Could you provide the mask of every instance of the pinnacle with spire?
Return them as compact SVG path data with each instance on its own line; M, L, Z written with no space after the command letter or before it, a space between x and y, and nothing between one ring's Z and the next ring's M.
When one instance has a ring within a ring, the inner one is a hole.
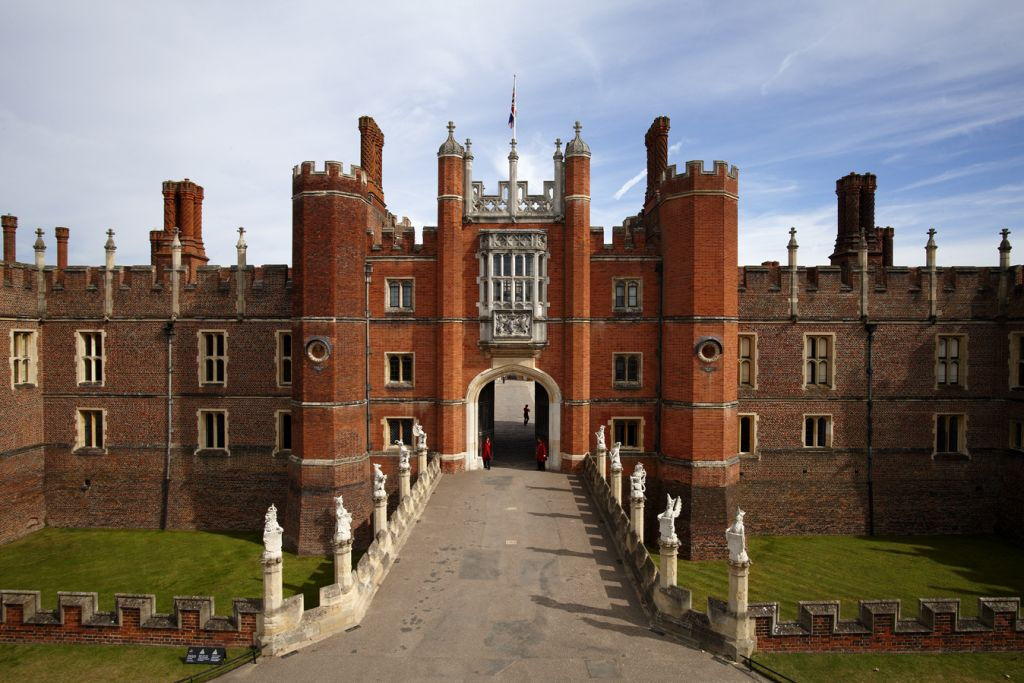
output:
M590 147L582 140L581 135L582 126L580 121L576 121L574 125L575 137L566 144L565 157L576 156L591 156Z
M999 251L1010 251L1012 247L1011 246L1008 239L1010 232L1007 228L1003 228L1000 232L1002 239L999 247Z
M449 121L447 125L448 133L448 138L443 142L438 151L438 156L450 156L455 155L460 156L464 156L464 149L460 143L454 138L455 126L454 121Z

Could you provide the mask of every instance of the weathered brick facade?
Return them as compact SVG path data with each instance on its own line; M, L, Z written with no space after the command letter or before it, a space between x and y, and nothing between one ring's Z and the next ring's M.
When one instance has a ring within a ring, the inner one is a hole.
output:
M669 119L659 116L647 132L648 184L641 212L614 229L611 245L590 221L590 150L579 133L553 156L553 177L536 196L518 179L515 147L509 155L509 178L490 196L472 176L472 149L449 136L438 152L438 219L416 244L414 228L387 211L383 187L383 134L370 117L361 118L360 166L305 162L293 169L293 266L246 266L243 246L236 267L207 266L202 231L203 188L189 180L163 183L164 229L151 233L151 266L67 266L67 228L58 228L57 268L18 262L13 246L18 219L4 215L4 260L0 282L0 331L4 358L0 380L0 543L48 526L256 529L270 502L281 508L287 546L305 553L326 550L333 495L343 494L363 544L369 540L371 462L395 469L388 419L417 419L448 472L474 468L487 421L479 412L487 382L511 371L531 377L546 391L550 413L534 416L548 439L552 465L568 472L578 467L599 425L637 429L621 452L627 473L641 460L649 473L648 530L667 493L683 496L684 511L677 525L686 558L723 556L722 532L736 504L745 507L751 533L1002 533L1021 541L1024 455L1011 447L1016 420L1022 420L1013 333L1023 331L1022 268L906 268L892 266L892 229L874 227L875 176L852 174L838 181L839 227L831 266L799 267L794 239L791 265L737 266L739 172L724 162L668 166ZM103 333L103 383L82 381L81 331ZM204 330L224 335L224 382L202 382ZM957 383L937 382L938 335L957 335ZM35 345L32 381L15 382L15 331L29 332ZM827 382L807 382L807 337L828 339ZM225 411L225 443L205 448L202 411ZM104 411L102 449L86 445L79 410ZM750 386L740 382L738 335L754 335ZM827 417L827 439L805 446L807 415ZM937 450L941 415L954 420L956 445ZM280 333L291 334L291 382L282 381ZM392 377L388 354L411 355L411 377ZM278 448L280 411L291 413L291 450ZM749 448L740 453L740 415L756 415ZM638 374L622 378L613 354L635 354Z

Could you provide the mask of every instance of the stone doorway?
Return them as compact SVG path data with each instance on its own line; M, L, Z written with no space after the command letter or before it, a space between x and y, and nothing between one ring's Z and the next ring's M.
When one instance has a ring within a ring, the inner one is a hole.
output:
M559 437L560 415L560 393L556 385L548 375L533 368L516 365L507 365L482 373L471 382L467 396L467 470L483 468L481 455L485 438L492 438L493 467L521 469L536 469L535 452L537 437L544 438L549 453L547 469L556 471L560 468ZM530 422L523 424L523 405L530 406Z

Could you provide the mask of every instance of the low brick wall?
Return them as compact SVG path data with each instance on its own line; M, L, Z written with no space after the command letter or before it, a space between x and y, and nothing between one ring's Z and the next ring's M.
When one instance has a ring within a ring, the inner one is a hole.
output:
M154 595L116 594L114 612L98 612L97 593L81 592L58 592L57 610L47 611L40 609L40 592L4 590L0 592L0 642L118 644L135 644L177 646L199 645L236 647L254 645L261 617L262 601L257 599L234 599L231 617L215 616L213 597L175 597L173 613L161 614L155 611L156 600Z
M795 622L778 622L778 603L750 603L749 612L756 624L757 650L763 652L892 652L1015 651L1024 650L1024 624L1019 615L1020 598L978 598L978 618L960 618L960 599L919 599L919 619L904 619L900 617L901 604L899 600L859 601L859 617L854 620L841 619L839 601L799 602L799 619Z

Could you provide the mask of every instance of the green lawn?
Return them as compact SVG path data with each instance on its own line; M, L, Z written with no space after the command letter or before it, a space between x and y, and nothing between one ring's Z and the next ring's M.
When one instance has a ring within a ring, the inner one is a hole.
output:
M202 664L184 665L183 660L186 648L82 645L0 644L0 680L12 681L172 681L206 671L212 667ZM228 659L244 653L243 648L230 648L227 653Z
M748 552L752 560L749 582L750 601L778 601L782 619L795 620L797 600L841 600L843 618L857 618L858 599L901 599L903 617L918 616L917 598L953 597L961 599L961 613L971 617L977 614L977 596L1024 596L1024 551L992 536L935 536L889 537L810 536L792 537L753 536L748 539ZM705 611L708 594L726 599L728 580L726 561L678 562L678 584L693 591L693 607Z
M908 683L943 681L951 683L964 683L976 681L1024 681L1024 653L957 654L831 654L754 654L755 660L801 683L841 681L855 683L862 681L898 681Z
M0 589L41 590L42 609L55 609L57 590L98 592L101 610L113 610L115 593L143 593L156 595L158 612L170 612L173 596L214 596L217 615L231 615L232 598L262 597L262 572L259 561L263 546L258 533L216 533L193 531L60 529L47 528L0 548ZM306 609L318 605L319 587L333 582L333 558L317 556L300 556L284 553L283 584L285 597L302 592Z

